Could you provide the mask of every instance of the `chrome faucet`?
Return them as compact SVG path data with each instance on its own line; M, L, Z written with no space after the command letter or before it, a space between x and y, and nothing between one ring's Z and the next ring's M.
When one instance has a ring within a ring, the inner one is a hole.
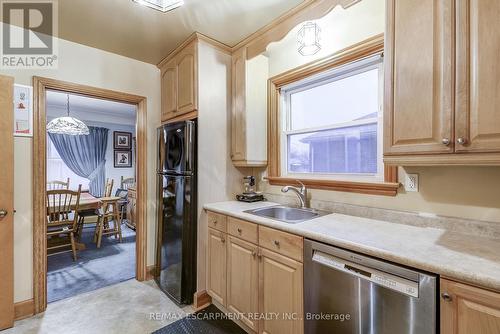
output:
M307 208L307 189L303 183L301 181L297 180L297 181L301 186L301 188L296 187L292 186L286 186L281 189L281 190L284 194L290 190L294 192L298 197L300 201L301 208Z

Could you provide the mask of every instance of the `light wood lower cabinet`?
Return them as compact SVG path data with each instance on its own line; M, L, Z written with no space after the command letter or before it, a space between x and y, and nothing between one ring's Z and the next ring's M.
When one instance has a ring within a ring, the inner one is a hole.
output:
M298 334L303 332L303 267L302 263L265 249L261 249L261 256L259 270L260 313L267 315L275 315L265 318L261 323L259 333L274 334L286 333L291 334Z
M451 281L445 279L441 279L441 334L496 334L500 333L500 294L464 284Z
M240 322L245 325L246 330L260 333L273 334L303 334L303 264L295 259L291 258L289 254L296 255L303 250L303 238L298 236L268 228L244 221L209 212L209 224L213 225L214 219L228 222L227 233L209 227L208 238L207 283L207 292L218 303L226 308L230 312L239 315ZM264 243L260 244L260 235L264 236Z
M226 239L227 237L225 233L209 228L208 233L207 254L208 252L207 279L207 291L210 296L219 303L225 306L226 304Z
M242 322L253 330L258 331L258 323L255 318L246 315L258 313L258 282L258 257L257 259L258 246L230 236L228 246L227 269L227 308L229 312L243 315Z

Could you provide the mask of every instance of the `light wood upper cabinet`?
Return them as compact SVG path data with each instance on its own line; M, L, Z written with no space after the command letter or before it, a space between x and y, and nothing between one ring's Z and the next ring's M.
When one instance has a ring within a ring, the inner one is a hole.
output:
M384 161L389 164L404 165L500 165L500 65L497 59L500 46L500 1L490 0L433 0L411 1L387 0L387 24L385 52L384 143Z
M177 109L177 67L175 63L175 59L174 59L168 63L163 71L161 84L162 90L162 120L164 120L175 117Z
M500 152L500 64L498 60L500 45L500 2L496 0L458 0L456 9L457 13L457 77L456 106L457 110L456 123L456 137L463 139L464 144L456 144L456 152Z
M211 297L219 303L224 306L226 305L226 238L227 236L222 232L209 228L208 233L207 253L208 258L207 265L207 291Z
M254 331L258 331L258 322L255 318L247 317L250 314L256 314L258 311L258 260L257 258L258 246L234 237L229 237L227 261L227 310L233 313L242 315L241 321Z
M198 87L197 54L197 46L196 41L193 41L180 52L176 57L177 61L178 81L177 106L178 111L181 115L198 109L197 104L198 95L197 91Z
M260 282L260 313L267 314L279 314L278 318L262 320L259 333L274 334L286 333L293 334L298 334L303 333L303 266L301 263L265 249L261 249L261 261L259 270ZM285 319L285 316L294 317L296 318Z
M453 136L452 132L453 118L453 71L452 62L453 56L452 25L453 19L452 14L453 0L439 0L405 1L387 0L387 21L385 63L385 134L385 154L453 153Z
M496 334L500 333L500 294L444 279L441 279L441 334Z
M161 68L161 72L162 78L161 82L162 98L162 121L166 121L198 110L198 63L197 40L193 40L176 53Z
M231 157L234 165L243 167L258 166L267 166L267 82L269 73L268 58L261 55L247 61L246 49L242 48L234 52L232 56L232 104L231 145Z

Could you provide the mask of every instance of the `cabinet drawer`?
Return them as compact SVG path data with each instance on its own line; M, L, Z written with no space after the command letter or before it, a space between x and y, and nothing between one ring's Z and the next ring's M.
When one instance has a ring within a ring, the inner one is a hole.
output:
M302 262L303 260L303 238L299 236L269 228L263 226L259 226L259 245L265 248L267 248L281 254Z
M209 212L207 213L208 219L208 226L223 232L226 232L227 228L227 217L224 215L218 214L213 212Z
M241 239L254 243L258 243L258 229L256 224L255 224L238 219L232 217L228 217L228 233Z

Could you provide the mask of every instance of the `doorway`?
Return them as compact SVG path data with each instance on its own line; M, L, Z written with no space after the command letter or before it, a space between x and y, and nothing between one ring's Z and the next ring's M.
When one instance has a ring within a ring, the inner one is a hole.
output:
M48 249L47 244L47 159L52 143L47 134L47 121L51 116L47 108L48 96L56 94L67 96L77 96L82 99L86 98L123 103L131 106L136 110L135 137L135 171L134 176L135 190L135 208L134 212L135 228L135 278L140 281L146 279L146 213L145 209L146 193L146 98L139 96L40 77L33 77L34 95L34 127L33 148L34 210L33 214L34 258L34 295L35 313L43 312L46 308L48 299L47 288ZM126 158L119 156L117 163L127 164ZM103 194L93 193L93 198ZM93 192L99 192L93 184ZM75 255L78 257L78 248Z

